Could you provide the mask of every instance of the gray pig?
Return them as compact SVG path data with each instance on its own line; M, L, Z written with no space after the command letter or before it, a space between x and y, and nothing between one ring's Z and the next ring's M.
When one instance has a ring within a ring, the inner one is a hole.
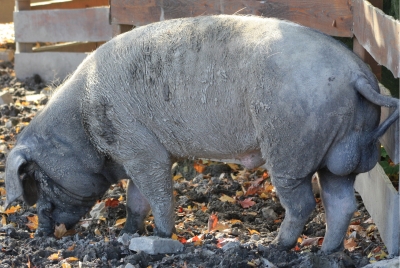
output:
M100 47L84 60L73 75L57 90L49 103L20 134L16 145L7 158L6 176L7 206L22 195L27 205L37 204L40 233L51 234L55 224L64 223L70 229L105 192L111 184L122 178L130 178L127 194L127 220L124 232L143 231L145 215L152 209L155 221L157 236L170 237L174 229L174 201L170 170L173 161L183 158L238 159L248 168L264 166L270 173L286 215L274 244L283 249L289 249L294 245L315 205L311 184L311 176L318 171L323 203L326 211L327 228L322 250L329 253L341 250L346 230L356 206L353 185L356 174L373 169L379 157L377 140L399 116L399 101L379 94L377 81L367 66L349 50L333 39L319 32L287 21L250 16L233 16L223 15L171 20L147 25L118 36ZM397 107L396 112L380 125L380 106Z

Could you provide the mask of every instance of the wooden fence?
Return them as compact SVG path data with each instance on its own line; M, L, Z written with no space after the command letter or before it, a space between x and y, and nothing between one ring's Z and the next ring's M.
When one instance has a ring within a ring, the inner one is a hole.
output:
M87 55L87 53L93 51L101 44L111 39L113 35L112 27L109 23L109 13L108 0L92 0L61 2L55 2L35 3L31 5L30 0L15 0L14 22L16 46L15 61L15 71L18 78L23 78L38 74L46 81L50 82L56 79L63 79L69 74L74 71ZM34 47L38 43L49 43L55 43L64 42L64 44L51 46L47 49L42 47Z
M17 47L15 58L16 77L23 78L37 73L47 80L53 78L55 73L62 78L82 61L88 51L95 48L99 43L109 40L111 36L127 30L135 26L140 26L157 21L182 17L216 14L250 14L287 19L319 30L333 36L346 37L353 37L353 50L366 62L370 65L377 78L381 79L381 65L387 67L395 77L400 77L399 65L400 61L400 22L382 13L382 0L370 0L371 4L364 0L304 0L300 1L282 0L232 0L222 1L208 0L188 1L166 0L110 0L109 7L107 0L75 0L63 3L34 6L29 6L30 0L16 0L16 10L14 14L15 32ZM368 210L376 223L390 254L398 255L400 242L399 228L400 224L399 211L399 195L378 164L372 171L358 175L355 187L361 195ZM396 122L381 140L392 159L397 163L399 162L399 122ZM32 50L34 42L65 42L67 41L90 42L85 44L75 44L74 51L80 50L80 52L61 52L72 48L71 44L52 48L53 52L44 52L40 49ZM389 110L382 107L382 121L386 118ZM104 5L99 9L90 7Z

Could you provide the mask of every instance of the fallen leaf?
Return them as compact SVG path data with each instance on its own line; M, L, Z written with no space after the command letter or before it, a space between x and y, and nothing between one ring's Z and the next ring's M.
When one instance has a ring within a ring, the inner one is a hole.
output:
M231 224L240 223L241 223L241 221L237 219L231 219L230 222Z
M54 236L58 239L61 239L67 232L65 225L66 224L61 224L57 226L55 226Z
M228 202L235 203L236 201L235 199L224 194L222 194L222 196L218 199L223 202Z
M231 168L233 172L237 171L241 169L239 165L237 164L231 163L227 163L227 165Z
M236 191L236 197L239 197L244 195L244 192L242 191Z
M367 235L368 234L372 232L376 229L376 225L372 224L368 226L366 230Z
M29 256L27 256L28 258L27 267L30 268L31 268L31 262Z
M8 215L11 214L18 212L20 209L21 208L20 205L15 205L17 206L13 206L6 210L4 213Z
M259 190L260 189L259 186L255 186L253 185L249 187L245 193L244 196L252 195L256 194Z
M322 237L313 237L311 238L307 238L305 239L301 242L300 247L311 246L321 246L324 238Z
M108 198L105 202L105 206L108 207L114 208L118 206L119 204L119 200L117 199L112 198Z
M180 173L179 173L173 177L173 181L177 181L182 178L183 178L182 174Z
M256 204L254 203L256 202L252 201L252 198L246 198L248 199L244 199L243 201L238 201L239 203L242 207L243 208L248 208Z
M76 244L74 242L74 244L70 246L67 250L68 251L73 251L75 248Z
M174 232L171 237L171 239L176 240L178 240L178 237Z
M76 257L69 257L65 259L67 262L71 262L78 261L80 260Z
M126 221L126 218L121 218L123 219L118 219L115 224L114 226L117 227L122 227Z
M254 230L248 228L248 230L250 234L251 235L256 234L260 234L258 231Z
M264 189L264 193L265 192L269 193L274 191L274 186L270 183L265 183Z
M2 226L3 226L7 225L7 221L5 215L2 215L2 219L1 222Z
M187 243L187 241L185 237L180 237L179 235L178 240L178 241L182 243L183 244Z
M202 160L198 160L200 161L195 161L193 165L194 169L199 173L203 173L206 167L206 165L203 165L203 164Z
M344 245L345 249L349 250L350 252L355 250L355 249L357 245L357 244L354 238L351 238L346 240L345 238Z
M59 261L63 258L59 256L60 252L56 252L58 253L54 253L50 255L47 259L51 260L52 261Z
M363 222L365 223L369 223L370 224L374 223L372 218L370 218L365 221Z
M218 218L217 214L219 213L212 213L209 218L208 221L208 232L209 232L215 228L218 222Z
M361 216L361 212L360 211L356 211L355 213L354 211L353 217L357 217Z
M71 268L71 265L69 263L65 262L63 263L62 263L61 267L64 268Z
M236 238L219 238L218 240L217 247L220 248L221 248L226 244L230 242L235 242L239 240Z
M254 263L250 261L249 262L248 260L247 265L252 267L256 267L258 266Z
M6 191L4 187L0 187L0 195L6 196L4 195L6 195Z
M195 236L193 237L186 242L192 243L196 246L198 246L202 244L202 240L199 236Z
M101 236L102 235L99 229L97 227L94 232L96 234L94 235Z
M36 230L38 227L38 216L36 215L32 215L34 216L27 216L28 221L30 221L25 225L31 230Z

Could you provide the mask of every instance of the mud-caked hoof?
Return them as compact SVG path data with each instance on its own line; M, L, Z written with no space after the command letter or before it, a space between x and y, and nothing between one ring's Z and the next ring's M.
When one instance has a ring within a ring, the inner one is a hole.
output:
M269 246L275 248L273 249L277 249L281 251L288 251L294 247L295 245L296 244L291 245L293 244L286 244L281 241L277 240L279 239L274 239L270 244Z
M54 228L44 228L38 227L36 231L35 232L35 236L43 237L44 236L54 236Z
M125 226L120 232L120 235L127 233L125 234L133 234L137 233L137 234L141 235L145 234L145 232L144 228L139 228L141 229L129 227Z
M321 252L327 255L331 254L342 253L344 249L344 245L342 244L337 247L334 247L322 245Z
M172 231L168 232L164 231L162 231L156 227L154 230L154 235L159 237L166 238L171 238L172 234L176 232L175 226Z

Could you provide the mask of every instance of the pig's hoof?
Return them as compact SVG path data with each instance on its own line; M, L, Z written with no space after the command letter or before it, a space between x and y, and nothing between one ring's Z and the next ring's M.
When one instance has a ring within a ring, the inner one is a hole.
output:
M132 234L132 235L136 233L139 233L137 234L141 235L145 233L144 228L140 229L127 227L125 227L120 231L120 235L127 234Z
M155 228L154 231L154 235L159 237L166 238L171 238L172 234L173 233L175 232L175 228L170 232L161 231L157 228Z
M281 242L276 239L274 240L273 240L269 246L272 248L276 249L280 251L288 251L294 247L296 245L287 245Z
M35 236L41 237L46 236L53 236L54 230L47 228L40 228L39 226L35 232Z

